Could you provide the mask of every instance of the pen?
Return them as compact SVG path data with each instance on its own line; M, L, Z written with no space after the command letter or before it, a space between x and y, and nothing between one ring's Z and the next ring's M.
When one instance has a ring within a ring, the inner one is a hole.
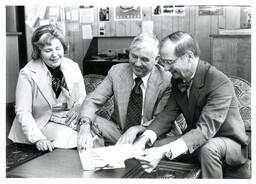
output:
M97 172L103 170L105 168L110 166L110 164L107 164L101 167L95 167L94 172Z

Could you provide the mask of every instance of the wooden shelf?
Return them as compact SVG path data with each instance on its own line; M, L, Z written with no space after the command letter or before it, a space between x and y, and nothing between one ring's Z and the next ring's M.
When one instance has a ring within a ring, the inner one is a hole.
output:
M23 34L22 32L6 32L6 36L19 36Z
M221 37L228 37L232 38L237 37L235 38L241 37L239 38L249 37L252 35L248 34L231 34L233 35L229 34L211 34L210 37L216 37L214 38Z

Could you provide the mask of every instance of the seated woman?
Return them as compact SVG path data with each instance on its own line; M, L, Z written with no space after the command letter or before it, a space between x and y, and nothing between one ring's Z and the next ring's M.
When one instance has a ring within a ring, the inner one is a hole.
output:
M60 28L54 25L47 25L37 28L34 32L32 38L32 43L33 49L32 56L32 60L20 71L16 91L16 105L15 107L16 115L8 138L15 142L22 143L35 144L38 150L43 151L52 151L55 147L62 148L71 148L76 147L77 133L76 128L76 124L81 103L82 103L86 95L86 93L83 78L80 70L78 64L68 58L64 57L64 53L67 49L67 47L64 36Z

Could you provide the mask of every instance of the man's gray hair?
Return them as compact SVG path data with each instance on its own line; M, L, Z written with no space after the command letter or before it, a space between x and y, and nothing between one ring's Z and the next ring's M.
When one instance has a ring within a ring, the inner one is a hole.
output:
M155 58L159 53L160 44L158 39L157 38L154 34L146 33L141 33L135 37L131 43L129 49L139 49L147 47L151 47L152 49L152 53L154 54Z

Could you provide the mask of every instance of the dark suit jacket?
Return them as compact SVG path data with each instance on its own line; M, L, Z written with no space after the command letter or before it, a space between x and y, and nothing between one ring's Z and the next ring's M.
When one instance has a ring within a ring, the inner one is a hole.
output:
M232 83L227 76L206 62L199 60L197 68L190 91L189 100L186 93L181 93L177 87L178 86L173 86L171 95L164 110L159 114L148 128L149 129L154 131L158 136L161 135L170 129L172 123L180 113L183 113L187 123L188 127L182 136L182 138L188 147L190 153L191 153L206 142L213 137L228 137L243 145L247 145L249 140L245 132L245 127L239 112L238 103Z
M87 117L94 121L96 113L107 101L110 97L114 96L114 111L112 115L111 120L118 123L122 130L125 126L127 110L129 99L130 94L133 87L133 82L134 82L132 74L133 74L130 64L124 63L126 64L118 64L113 66L108 73L108 74L101 84L90 94L86 98L80 112L81 117ZM150 123L151 121L158 113L162 111L169 97L171 88L170 86L171 76L170 72L165 72L159 65L155 65L152 70L152 72L148 80L147 87L145 95L144 104L143 121Z

